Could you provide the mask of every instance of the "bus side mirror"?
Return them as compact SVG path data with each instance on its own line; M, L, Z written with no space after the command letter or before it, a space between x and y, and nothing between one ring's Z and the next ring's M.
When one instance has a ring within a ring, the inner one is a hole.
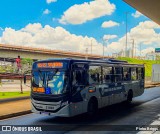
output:
M26 84L26 75L24 75L24 84Z

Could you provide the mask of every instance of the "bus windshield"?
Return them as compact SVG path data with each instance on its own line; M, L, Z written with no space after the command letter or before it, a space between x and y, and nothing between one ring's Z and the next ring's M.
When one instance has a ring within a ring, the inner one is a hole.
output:
M65 71L61 71L58 69L53 69L55 70L51 69L53 70L41 71L42 70L33 71L32 83L32 87L39 88L43 88L48 91L47 94L54 94L52 95L62 94L67 92L67 82L68 78L66 73Z

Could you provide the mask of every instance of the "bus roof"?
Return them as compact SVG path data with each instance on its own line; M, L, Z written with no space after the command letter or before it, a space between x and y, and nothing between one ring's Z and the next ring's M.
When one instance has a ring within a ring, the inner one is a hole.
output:
M53 59L40 60L35 62L35 63L46 62L61 61L76 62L81 63L79 62L86 63L102 63L113 64L124 65L128 66L126 65L130 66L133 65L135 68L135 66L138 67L144 67L144 65L143 64L131 64L126 61L119 60L115 59L111 58L113 59L101 59L93 60L85 59L81 59L67 58L51 58Z

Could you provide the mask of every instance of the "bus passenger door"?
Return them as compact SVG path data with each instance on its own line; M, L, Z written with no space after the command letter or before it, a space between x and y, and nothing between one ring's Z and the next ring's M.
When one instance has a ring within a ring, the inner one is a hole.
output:
M132 91L133 89L134 96L138 96L142 94L143 93L143 89L141 89L141 85L140 87L142 80L141 82L142 76L142 70L143 72L142 68L132 68L131 70L132 78L131 76L132 82Z
M112 90L114 84L113 83L113 67L107 66L103 66L102 69L102 74L103 78L102 83L102 93L101 91L102 96L101 101L102 99L101 103L102 101L102 107L109 105L111 105L113 101L112 98L113 100L113 90L112 92L113 88Z
M110 100L111 96L110 98L111 95L109 93L109 84L101 84L99 89L101 94L101 107L104 107L110 105Z
M109 92L108 101L109 105L110 105L114 104L114 98L115 96L114 91L115 83L110 83L109 86L108 94Z
M122 67L118 66L120 67L114 67L114 85L112 91L113 93L112 98L113 104L121 102L124 98L124 93L125 91L122 84L123 82L122 83L123 79L122 77L123 71Z
M71 100L72 104L73 104L71 108L72 108L72 115L75 115L83 113L83 105L84 105L83 101L84 103L83 92L86 87L87 83L86 77L87 78L85 69L83 68L81 68L77 66L75 67L74 68L72 72L72 92L71 90L72 95Z

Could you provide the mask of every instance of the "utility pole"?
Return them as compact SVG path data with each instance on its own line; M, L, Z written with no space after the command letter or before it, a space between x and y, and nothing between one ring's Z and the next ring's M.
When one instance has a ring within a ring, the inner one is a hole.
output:
M128 33L127 35L128 31L128 16L129 12L125 12L126 16L126 39L125 52L125 58L127 56L127 52L128 40Z
M92 54L93 46L97 46L95 45L93 45L92 40L91 38L91 44L90 45L86 45L86 46L90 46L91 48L91 56Z
M86 48L86 61L88 58L88 48Z
M132 41L132 58L134 58L134 39L132 39L133 43Z
M140 60L141 58L141 43L140 45Z

